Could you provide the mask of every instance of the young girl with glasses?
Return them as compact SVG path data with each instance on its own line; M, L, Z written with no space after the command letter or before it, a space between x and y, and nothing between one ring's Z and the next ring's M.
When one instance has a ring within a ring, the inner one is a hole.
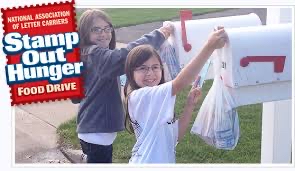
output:
M158 49L169 35L172 28L171 26L163 27L148 34L144 35L139 39L128 44L127 48L115 49L116 45L116 39L114 29L110 19L107 14L100 10L91 9L84 12L79 19L78 28L80 39L80 53L84 66L83 77L85 97L82 99L72 99L72 103L80 103L77 119L77 132L83 152L87 155L87 163L112 163L112 145L116 137L118 131L124 130L124 113L121 100L120 91L119 76L124 74L124 65L129 51L133 48L141 44L149 44Z
M175 151L177 142L182 139L189 124L194 106L200 95L200 90L193 86L188 96L184 110L179 120L175 121L174 112L174 108L176 95L187 86L192 83L194 79L215 49L223 47L227 36L223 28L219 26L218 30L214 31L201 51L178 75L174 80L164 83L164 75L161 60L155 49L147 45L138 46L131 50L126 60L125 69L128 82L127 83L124 90L126 96L125 103L126 112L128 117L126 121L126 128L135 134L137 140L132 150L132 156L128 163L175 163Z

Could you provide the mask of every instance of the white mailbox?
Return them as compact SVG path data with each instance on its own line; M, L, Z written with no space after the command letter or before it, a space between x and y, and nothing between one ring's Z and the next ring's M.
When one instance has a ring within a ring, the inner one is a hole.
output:
M277 24L279 25L249 27L226 29L226 31L229 37L229 43L227 43L225 47L217 51L222 58L222 65L223 67L221 71L224 84L233 88L274 83L276 82L291 81L292 71L292 24Z
M209 34L213 31L216 26L223 26L226 28L234 28L250 26L256 26L261 25L261 21L257 15L253 13L246 15L231 16L229 17L212 18L196 20L191 20L191 13L188 11L184 11L180 13L181 21L172 22L175 27L174 35L170 36L169 41L172 42L175 48L176 54L178 56L181 68L183 68L201 49L207 40L209 36Z

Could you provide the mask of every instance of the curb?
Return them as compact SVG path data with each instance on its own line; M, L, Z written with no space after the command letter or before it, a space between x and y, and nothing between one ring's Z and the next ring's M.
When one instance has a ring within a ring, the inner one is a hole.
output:
M67 149L67 148L62 147L58 147L59 150L65 157L66 158L72 163L74 164L83 163L87 163L86 160L87 156L80 150Z

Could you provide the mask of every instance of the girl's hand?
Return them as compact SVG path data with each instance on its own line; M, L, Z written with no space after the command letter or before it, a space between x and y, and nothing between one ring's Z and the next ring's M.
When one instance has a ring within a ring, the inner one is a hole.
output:
M162 33L164 36L166 40L171 34L172 33L174 32L174 28L173 24L169 22L165 22L164 25L165 26L163 26L159 29Z
M207 40L207 45L211 48L215 49L219 49L223 47L228 40L228 37L224 29L224 27L218 26L214 31L209 37L208 42Z
M200 87L197 87L197 83L200 79L200 77L198 77L195 84L192 87L188 95L187 100L187 105L193 107L195 106L198 101L201 97L202 94L201 89Z

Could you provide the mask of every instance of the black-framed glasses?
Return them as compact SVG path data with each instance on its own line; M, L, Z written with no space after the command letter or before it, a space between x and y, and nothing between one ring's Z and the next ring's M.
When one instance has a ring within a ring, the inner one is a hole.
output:
M109 26L104 28L96 27L91 28L91 32L99 34L102 34L103 30L105 33L111 33L113 30L113 28Z
M153 65L149 67L150 66L146 66L145 65L138 67L134 70L137 71L143 74L147 74L148 73L150 69L155 73L162 71L163 67L160 65Z

